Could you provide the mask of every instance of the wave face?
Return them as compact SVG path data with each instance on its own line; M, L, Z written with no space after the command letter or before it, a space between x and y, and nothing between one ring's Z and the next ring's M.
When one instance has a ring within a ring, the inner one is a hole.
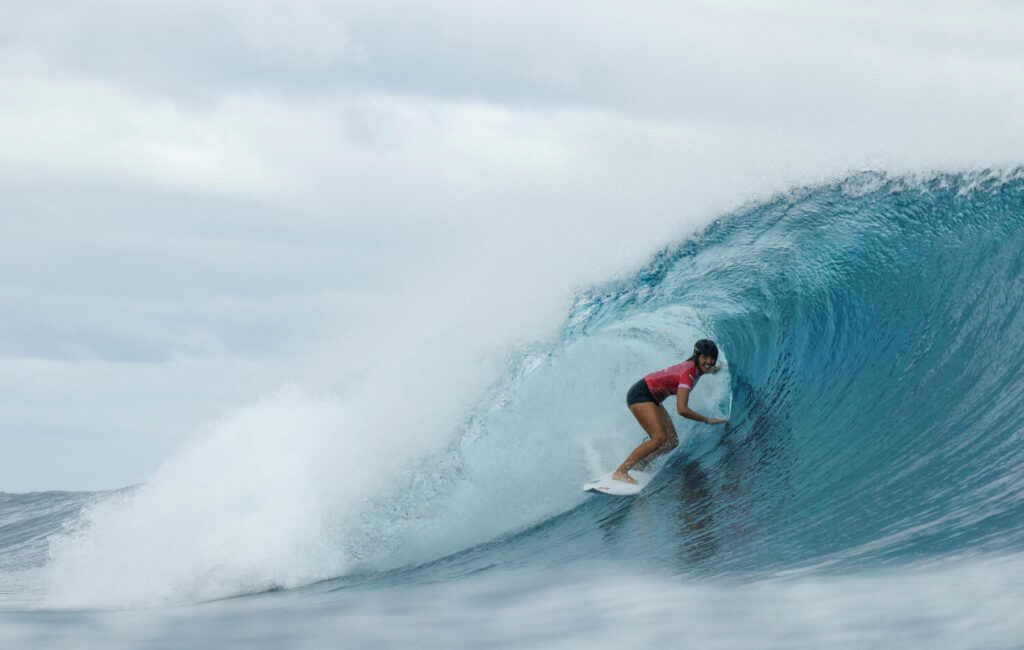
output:
M581 297L570 316L560 350L546 361L557 378L574 377L578 364L622 392L641 371L682 356L697 335L713 336L728 357L730 395L694 393L698 410L731 412L727 429L681 423L682 448L635 502L596 497L541 525L438 563L447 575L502 563L558 565L595 559L707 577L874 571L890 565L913 566L967 556L999 556L1024 549L1024 393L1018 389L1024 374L1024 183L1018 178L940 177L922 182L865 173L833 185L795 191L715 222L696 238L661 253L643 272ZM620 462L610 443L596 445L604 469ZM617 423L619 437L630 430L628 417L601 414ZM605 396L618 411L626 411L619 395L610 389ZM577 382L559 381L579 392L587 390ZM573 411L585 419L594 404Z
M1018 389L1024 374L1024 182L970 177L942 177L919 183L867 173L830 186L795 192L714 223L699 238L664 253L641 275L585 302L575 314L571 335L580 338L625 322L657 322L681 304L694 310L731 359L735 400L729 432L713 449L696 445L679 457L645 500L659 510L659 529L645 534L639 525L626 536L644 540L659 553L670 547L687 571L715 574L730 571L768 572L803 567L858 569L895 562L914 563L967 553L996 554L1020 550L1024 539L1024 393Z
M917 591L916 585L941 582L975 559L994 574L1024 574L1024 364L1024 180L1018 172L910 179L863 173L830 185L796 190L721 218L692 239L662 251L640 272L579 296L557 342L518 354L484 403L466 414L446 445L420 454L341 512L316 511L317 549L332 559L317 574L307 552L301 571L291 573L286 560L261 569L261 579L221 577L221 590L204 598L320 581L287 593L290 608L309 594L315 604L405 584L447 585L429 597L444 598L455 585L511 568L570 571L585 585L606 570L651 571L691 590L713 583L715 598L735 579L746 585L733 594L753 604L760 585L784 576L870 576L858 615L877 635L875 615ZM577 487L594 473L615 466L643 436L625 407L624 392L640 375L684 359L694 339L706 336L717 339L728 369L701 382L693 396L695 408L731 418L726 428L679 422L681 445L640 498L622 499L580 494ZM94 548L115 526L83 543L77 538L61 538L54 563L87 562L91 578L103 573L103 555ZM987 583L985 596L1016 608L1020 598ZM177 582L197 581L211 562L164 562L195 572ZM17 526L5 530L4 549L11 549ZM550 634L571 638L578 621ZM158 525L161 513L147 513L145 521ZM916 609L906 615L908 630L915 625Z

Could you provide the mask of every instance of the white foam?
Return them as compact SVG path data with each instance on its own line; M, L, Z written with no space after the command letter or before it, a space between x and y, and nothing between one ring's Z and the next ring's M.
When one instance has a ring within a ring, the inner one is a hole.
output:
M580 340L554 355L526 357L519 372L490 385L508 366L495 356L452 349L450 338L419 342L412 357L383 362L342 391L344 397L319 396L292 386L221 419L193 438L140 489L86 509L80 530L53 539L48 577L50 602L57 605L130 606L196 601L312 582L359 569L383 569L429 560L532 524L571 508L582 499L577 488L597 463L611 468L644 436L625 406L624 391L638 376L679 360L670 352L648 343L622 341L615 330ZM729 382L724 373L704 379L694 392L694 405L722 415ZM699 337L696 329L680 334L690 341Z

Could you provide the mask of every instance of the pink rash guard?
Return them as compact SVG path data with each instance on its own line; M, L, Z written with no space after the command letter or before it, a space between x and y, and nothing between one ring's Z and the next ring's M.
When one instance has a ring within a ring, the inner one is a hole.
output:
M659 404L670 396L676 394L679 388L693 389L702 374L694 361L690 360L678 364L663 370L651 373L645 376L645 380L653 398Z

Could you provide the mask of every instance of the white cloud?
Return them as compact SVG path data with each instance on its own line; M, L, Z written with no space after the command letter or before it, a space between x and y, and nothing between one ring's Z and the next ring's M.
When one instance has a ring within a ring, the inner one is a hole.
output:
M341 5L323 0L262 0L255 2L221 2L221 10L235 18L246 41L265 57L282 57L289 60L317 64L325 64L340 59L360 60L365 54L364 50L352 40L347 31ZM199 3L209 9L210 3Z
M7 178L32 183L102 184L111 187L140 186L169 191L249 197L261 197L286 190L298 183L262 157L254 142L234 126L232 116L212 111L188 110L169 101L138 97L104 81L87 79L61 79L45 74L12 73L9 69L0 75L0 134L0 167Z

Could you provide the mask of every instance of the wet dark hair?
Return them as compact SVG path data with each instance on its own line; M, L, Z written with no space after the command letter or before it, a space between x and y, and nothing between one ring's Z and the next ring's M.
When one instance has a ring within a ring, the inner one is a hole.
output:
M693 355L689 360L693 361L696 364L700 355L710 356L713 360L717 361L719 354L718 348L714 341L707 339L701 339L696 342L693 349Z

